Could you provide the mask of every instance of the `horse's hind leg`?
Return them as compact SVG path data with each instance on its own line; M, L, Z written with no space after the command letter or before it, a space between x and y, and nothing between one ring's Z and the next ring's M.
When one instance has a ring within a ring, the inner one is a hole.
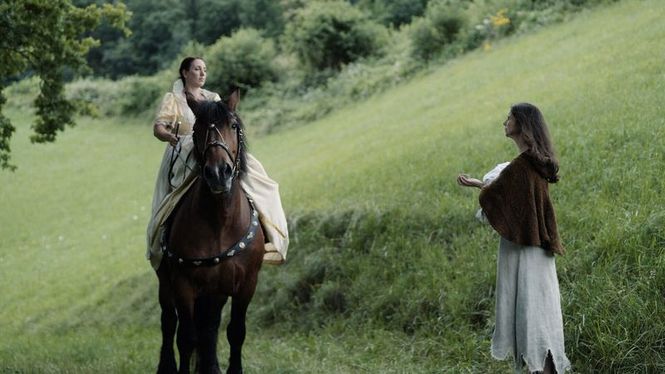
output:
M249 304L249 298L237 297L233 297L232 302L231 319L227 327L227 338L230 345L230 351L229 366L227 370L227 374L237 374L242 373L242 346L244 342L246 333L246 326L245 322L247 309Z
M219 363L217 357L217 348L218 332L221 319L221 311L227 299L225 296L210 295L206 295L198 298L195 304L195 320L197 339L197 372L207 374L216 374L220 373Z
M171 290L167 279L164 274L164 264L158 272L159 282L159 302L161 309L161 321L162 343L160 354L160 359L157 371L158 374L168 374L177 372L176 364L173 346L177 322L177 316Z

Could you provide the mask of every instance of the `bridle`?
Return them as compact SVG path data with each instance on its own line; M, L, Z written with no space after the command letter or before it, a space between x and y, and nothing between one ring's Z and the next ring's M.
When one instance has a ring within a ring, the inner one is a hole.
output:
M217 146L222 148L233 162L232 171L232 179L235 179L239 175L240 169L240 156L243 149L243 133L242 129L239 125L239 121L235 113L229 111L231 119L229 122L231 127L235 129L237 141L237 152L235 158L233 155L228 144L223 135L215 123L210 123L206 129L205 142L205 147L199 160L200 167L205 161L205 156L210 149ZM212 131L216 132L220 138L213 140L211 135Z

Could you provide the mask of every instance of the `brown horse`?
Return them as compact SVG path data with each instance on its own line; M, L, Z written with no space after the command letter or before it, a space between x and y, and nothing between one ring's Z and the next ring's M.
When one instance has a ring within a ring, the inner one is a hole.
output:
M196 373L220 373L216 352L216 347L222 309L228 298L232 299L231 318L227 328L227 338L230 345L230 355L227 373L242 373L241 352L246 333L245 324L246 312L255 290L264 252L264 237L255 208L238 183L245 170L246 149L242 123L234 112L240 97L236 90L226 102L188 102L197 117L193 132L194 148L193 152L198 164L199 177L182 199L170 218L164 242L164 256L157 273L159 280L159 300L162 311L161 321L162 343L158 373L175 373L176 367L173 345L177 325L177 344L180 360L179 373L189 373L191 356L196 352Z

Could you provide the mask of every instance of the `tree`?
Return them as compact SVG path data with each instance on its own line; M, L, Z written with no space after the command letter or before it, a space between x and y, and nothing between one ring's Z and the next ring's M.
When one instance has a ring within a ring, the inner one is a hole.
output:
M436 56L448 45L457 40L461 32L465 27L468 21L466 15L457 7L452 6L444 1L432 2L429 3L424 17L416 19L412 24L411 34L412 48L411 54L415 57L422 60L428 60Z
M92 49L88 55L88 63L95 74L115 79L133 74L148 75L153 74L167 67L189 41L193 39L202 44L211 45L223 36L229 36L242 27L260 29L264 36L275 36L282 33L284 25L281 2L273 0L123 0L133 15L127 26L133 31L131 38L124 38L118 31L104 23L90 35L102 41L102 45ZM104 2L104 0L72 0L79 6Z
M410 23L413 18L420 16L424 13L427 6L428 0L358 0L357 5L361 8L372 14L372 18L377 20L385 25L391 25L396 28L404 24Z
M197 41L206 45L212 45L220 36L229 36L241 26L240 13L240 0L197 0L197 4L191 4L189 8L191 13L191 34Z
M1 92L11 82L22 76L35 75L41 79L40 92L34 103L37 109L37 119L33 127L35 133L31 137L31 142L51 142L55 140L57 131L63 131L66 125L74 126L73 116L78 107L74 102L67 100L64 94L64 73L66 69L80 71L86 67L86 54L91 47L97 46L99 42L94 38L84 35L97 27L104 18L112 25L128 33L125 24L130 15L122 3L106 4L102 6L92 5L82 8L74 6L70 0L3 0L0 4L0 32L3 36L0 40L0 82L0 167L4 169L15 169L14 165L10 164L10 138L15 129L7 117L2 114L2 107L7 99Z
M283 33L284 26L283 13L284 10L279 1L269 0L254 0L250 1L244 0L240 3L239 14L242 27L263 30L264 34L271 37L275 37Z
M278 77L274 62L276 53L272 40L262 37L260 31L253 29L240 29L229 37L222 37L209 48L205 58L210 66L221 67L212 70L208 79L208 84L224 93L229 92L234 85L246 89L250 87L258 87L269 81L273 81Z
M129 38L121 40L118 47L104 60L116 66L130 60L130 71L121 71L122 74L113 77L133 74L150 75L166 67L174 59L185 44L191 39L190 30L190 24L185 7L186 3L180 0L142 0L140 1L130 1L130 8L133 15L129 23L129 27L133 32Z
M383 42L383 33L385 29L368 19L359 9L344 1L335 0L333 1L314 1L309 3L303 8L297 10L291 22L287 25L284 37L290 50L295 53L303 64L315 70L338 69L344 65L378 52Z

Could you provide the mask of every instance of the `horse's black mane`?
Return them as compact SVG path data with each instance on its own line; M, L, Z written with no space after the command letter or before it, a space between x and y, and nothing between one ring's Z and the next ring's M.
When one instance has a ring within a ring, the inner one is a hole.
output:
M196 117L196 121L193 127L194 133L200 131L204 133L209 124L213 123L219 126L224 125L229 126L235 117L240 133L238 149L240 150L239 155L239 162L240 174L244 174L247 170L247 150L248 146L242 121L235 113L231 112L226 103L222 101L205 101L193 103L187 100ZM193 139L196 146L197 136L193 134Z

